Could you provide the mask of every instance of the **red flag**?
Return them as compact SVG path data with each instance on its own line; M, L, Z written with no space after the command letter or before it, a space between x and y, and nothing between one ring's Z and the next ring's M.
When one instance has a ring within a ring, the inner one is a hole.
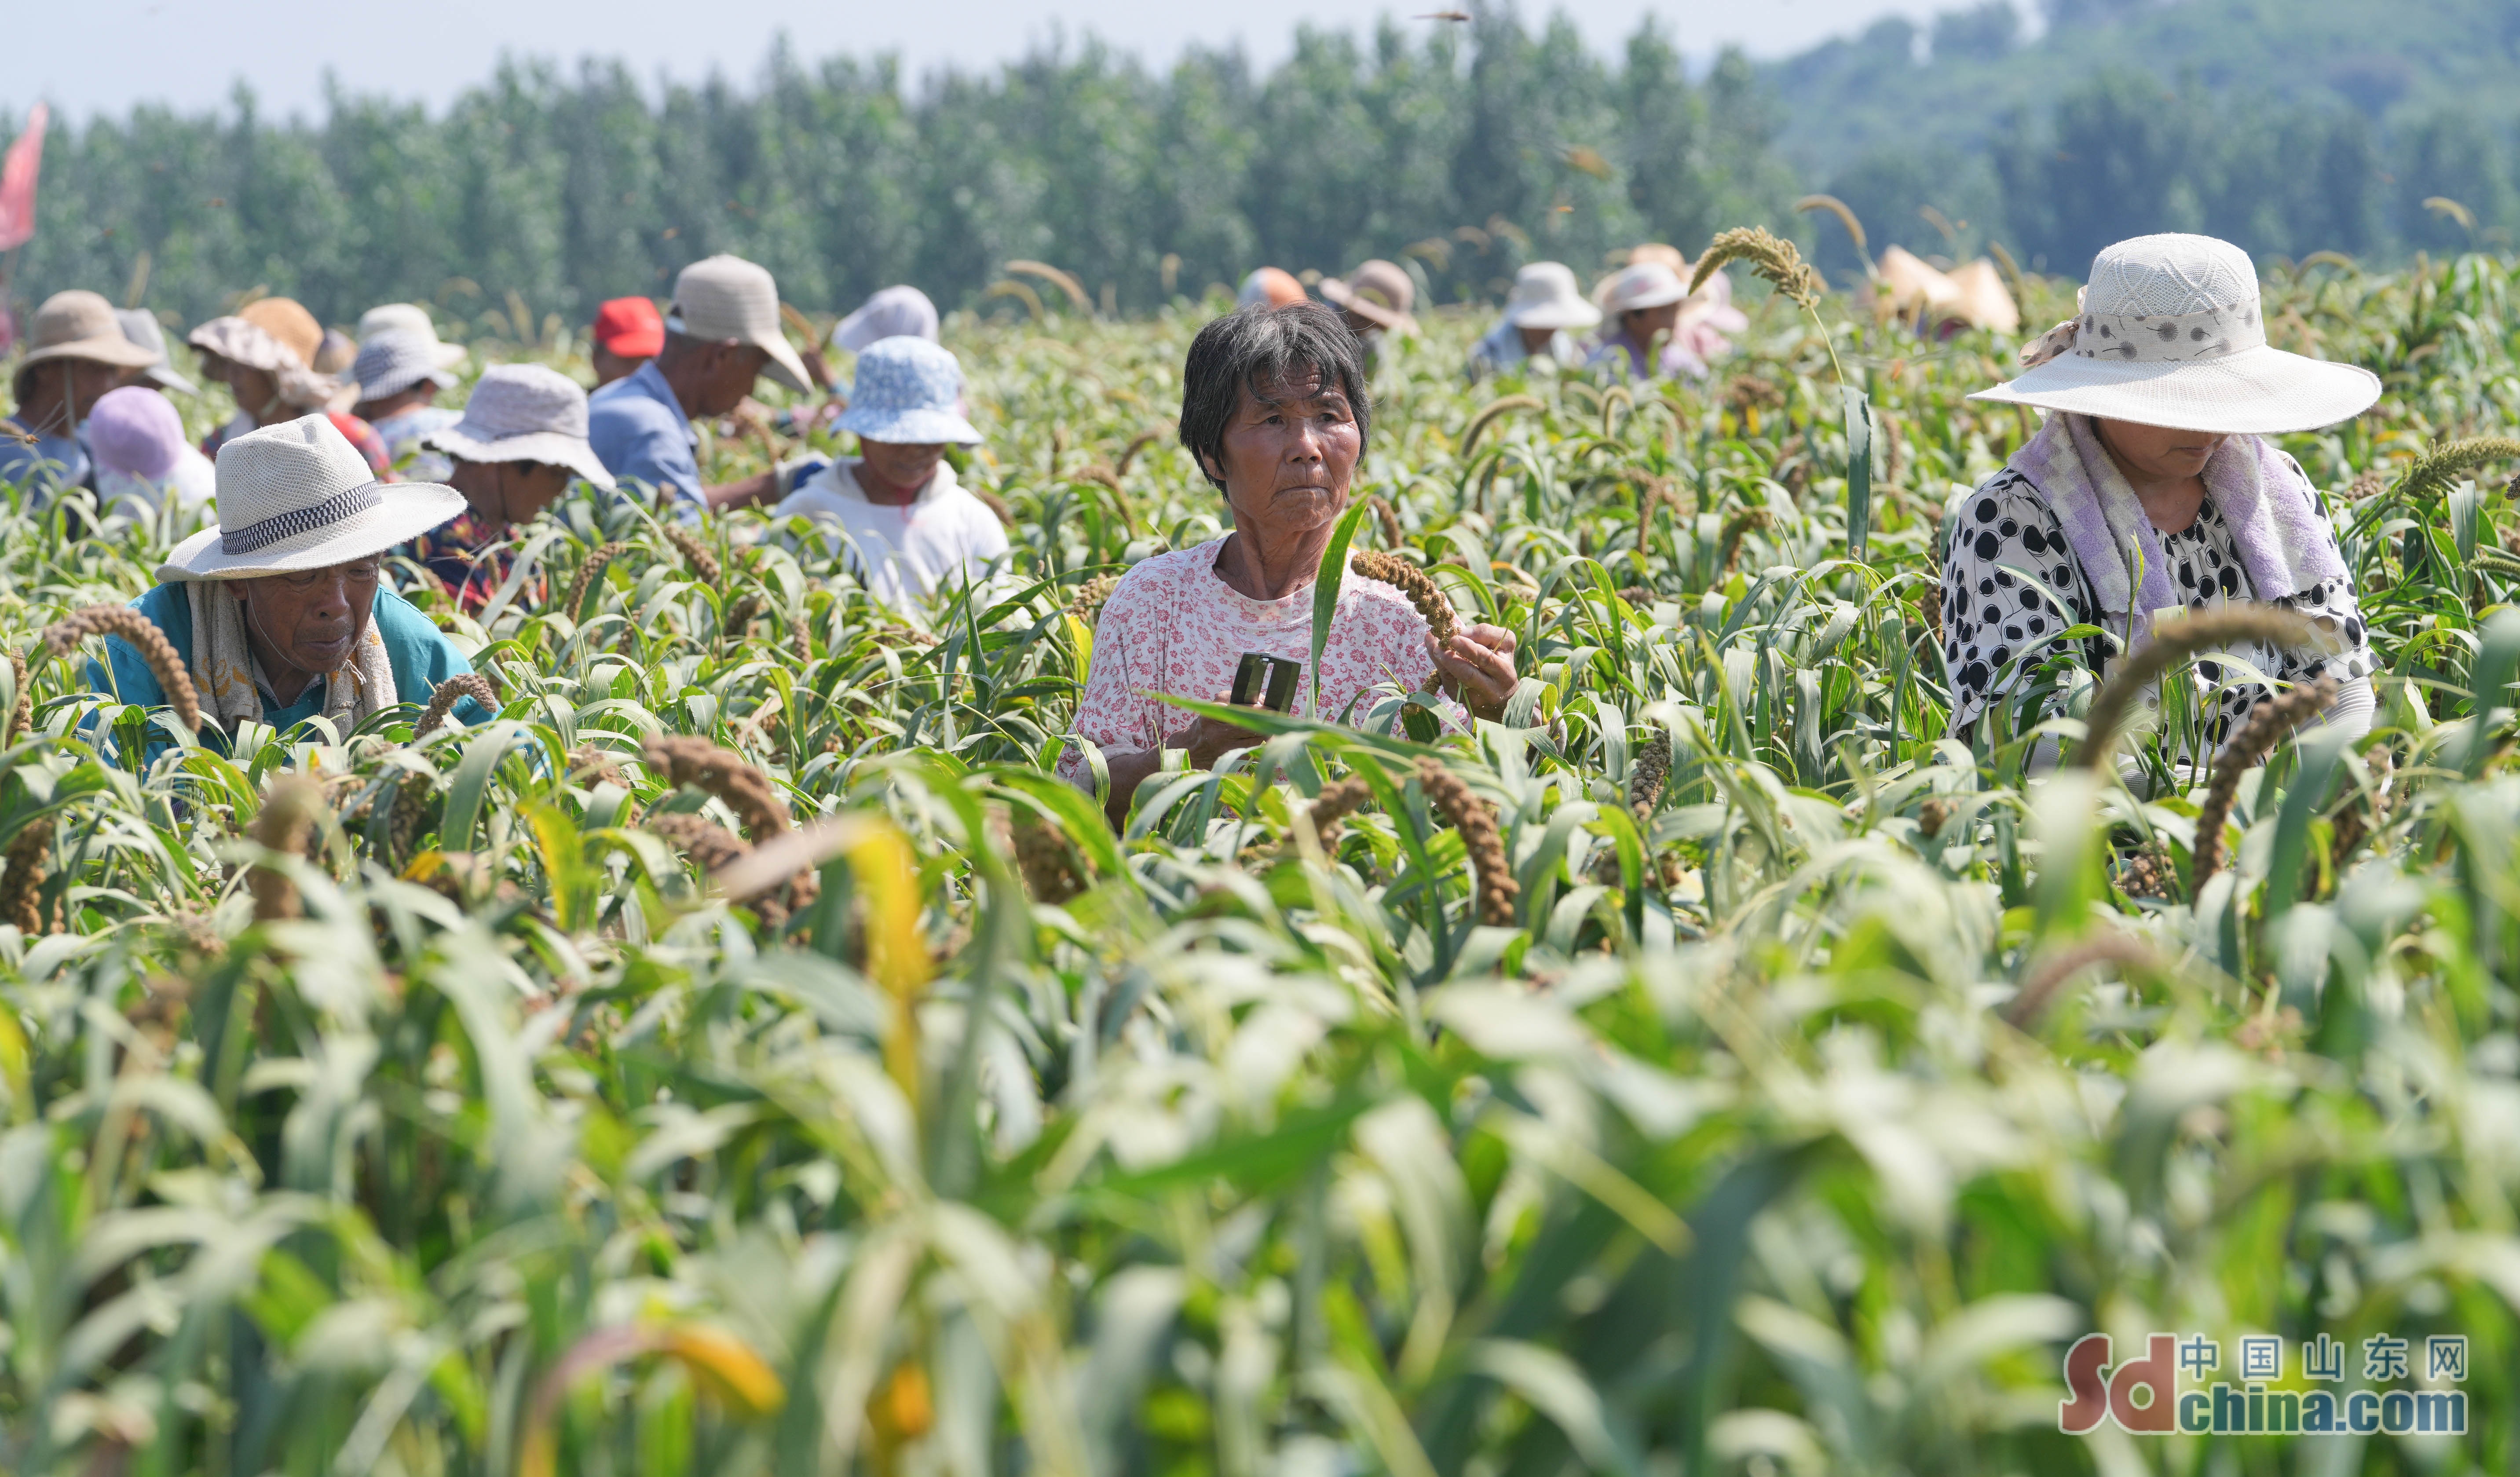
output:
M39 101L30 110L24 131L12 143L0 164L0 251L18 247L30 238L34 230L34 206L42 145L48 118L48 107Z

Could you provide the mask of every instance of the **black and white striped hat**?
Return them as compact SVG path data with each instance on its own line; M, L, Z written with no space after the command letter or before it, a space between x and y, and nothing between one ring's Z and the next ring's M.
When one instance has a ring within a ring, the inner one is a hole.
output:
M249 431L222 445L216 462L217 524L179 543L156 572L159 581L246 578L322 568L382 554L460 515L467 503L452 487L429 483L382 483L326 416L318 414Z

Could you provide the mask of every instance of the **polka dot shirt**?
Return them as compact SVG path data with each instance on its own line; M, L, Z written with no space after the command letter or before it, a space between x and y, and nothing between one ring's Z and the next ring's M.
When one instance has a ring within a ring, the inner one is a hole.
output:
M2102 625L2099 605L2046 500L2027 479L2007 468L1967 497L1952 528L1942 586L1944 648L1953 694L1952 734L1965 735L1993 697L2011 692L2046 659L2060 654L2094 672L2105 672L2109 643L2095 637L2058 646L2059 634L2073 625ZM2350 577L2339 577L2274 602L2303 613L2342 640L2342 650L2293 652L2272 648L2235 649L2229 653L2286 686L2332 674L2340 684L2369 676L2375 668ZM2188 529L2160 535L2175 589L2191 608L2255 599L2228 526L2209 500ZM2205 731L2218 745L2268 691L2231 662L2197 662L2194 678L2210 703Z

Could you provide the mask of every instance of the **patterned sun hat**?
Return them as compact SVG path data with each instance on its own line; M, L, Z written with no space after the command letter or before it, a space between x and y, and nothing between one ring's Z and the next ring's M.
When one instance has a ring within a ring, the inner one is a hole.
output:
M444 390L460 381L456 376L439 365L439 345L435 339L398 329L378 333L361 343L352 372L362 401L377 401L428 381Z
M2077 317L2057 326L2022 352L2027 368L2018 378L1969 397L2212 434L2277 434L2322 427L2359 415L2376 401L2382 390L2377 377L2362 367L2308 358L2268 345L2255 265L2240 247L2210 237L2164 233L2117 243L2095 257Z
M849 406L836 423L837 427L879 442L903 444L977 443L984 439L959 410L964 378L954 353L921 337L897 336L877 341L859 355Z
M475 382L459 423L424 437L428 446L470 462L486 463L529 461L565 467L601 489L611 490L616 483L590 447L588 394L574 381L544 365L502 365L487 369Z

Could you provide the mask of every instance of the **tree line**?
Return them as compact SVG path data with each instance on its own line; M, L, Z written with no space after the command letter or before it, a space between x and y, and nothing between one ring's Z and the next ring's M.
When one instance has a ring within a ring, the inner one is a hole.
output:
M723 249L770 266L791 301L836 309L890 282L915 283L947 305L976 301L1017 257L1054 262L1121 310L1144 308L1270 264L1335 274L1373 254L1406 260L1436 301L1496 292L1524 259L1559 258L1590 271L1611 250L1645 239L1697 243L1736 220L1779 214L1793 183L1770 152L1750 64L1733 55L1693 80L1671 39L1649 24L1605 60L1564 21L1528 30L1510 13L1484 12L1470 24L1385 25L1369 38L1306 30L1285 62L1264 71L1236 51L1193 51L1160 73L1095 42L1041 50L989 75L945 75L914 87L892 61L837 58L810 67L781 45L749 89L725 81L646 90L619 65L509 64L439 115L384 99L334 95L321 121L268 118L244 87L215 117L146 108L56 133L48 144L36 239L22 251L12 292L24 299L72 284L120 295L149 252L148 303L198 319L251 287L298 297L331 322L388 298L437 301L458 314L518 299L574 323L607 296L663 291L682 264Z
M1466 23L1386 22L1369 36L1306 29L1282 64L1257 68L1238 51L1194 50L1157 69L1095 42L1048 47L993 71L909 79L895 61L841 57L811 65L780 45L752 82L643 87L620 64L512 63L444 111L336 92L320 119L270 118L242 85L222 112L192 116L154 107L55 130L47 146L36 236L15 261L8 292L22 303L80 285L198 322L252 289L297 296L330 322L390 298L434 302L459 319L497 308L520 337L617 294L664 292L680 265L722 249L765 263L792 301L836 310L894 281L918 284L946 306L980 303L1013 258L1044 260L1070 271L1097 305L1138 311L1268 264L1333 274L1372 254L1404 261L1431 300L1493 299L1524 260L1559 258L1587 276L1628 244L1660 239L1693 251L1722 227L1758 222L1796 233L1842 283L1858 266L1844 236L1791 211L1805 189L1837 194L1885 241L1959 255L2000 240L2024 261L2074 276L2106 242L2150 229L2207 230L2268 256L2332 249L2362 255L2507 241L2520 213L2504 133L2469 111L2384 123L2350 106L2267 98L2127 70L2102 71L2006 117L1981 143L1921 145L1891 136L1825 173L1795 167L1780 150L1778 76L1730 52L1692 77L1672 37L1650 22L1604 58L1564 20L1527 27L1510 9L1481 8ZM1937 53L2009 48L2008 8L1983 6L1936 26ZM1832 67L1907 67L1915 33L1891 21L1836 50Z

